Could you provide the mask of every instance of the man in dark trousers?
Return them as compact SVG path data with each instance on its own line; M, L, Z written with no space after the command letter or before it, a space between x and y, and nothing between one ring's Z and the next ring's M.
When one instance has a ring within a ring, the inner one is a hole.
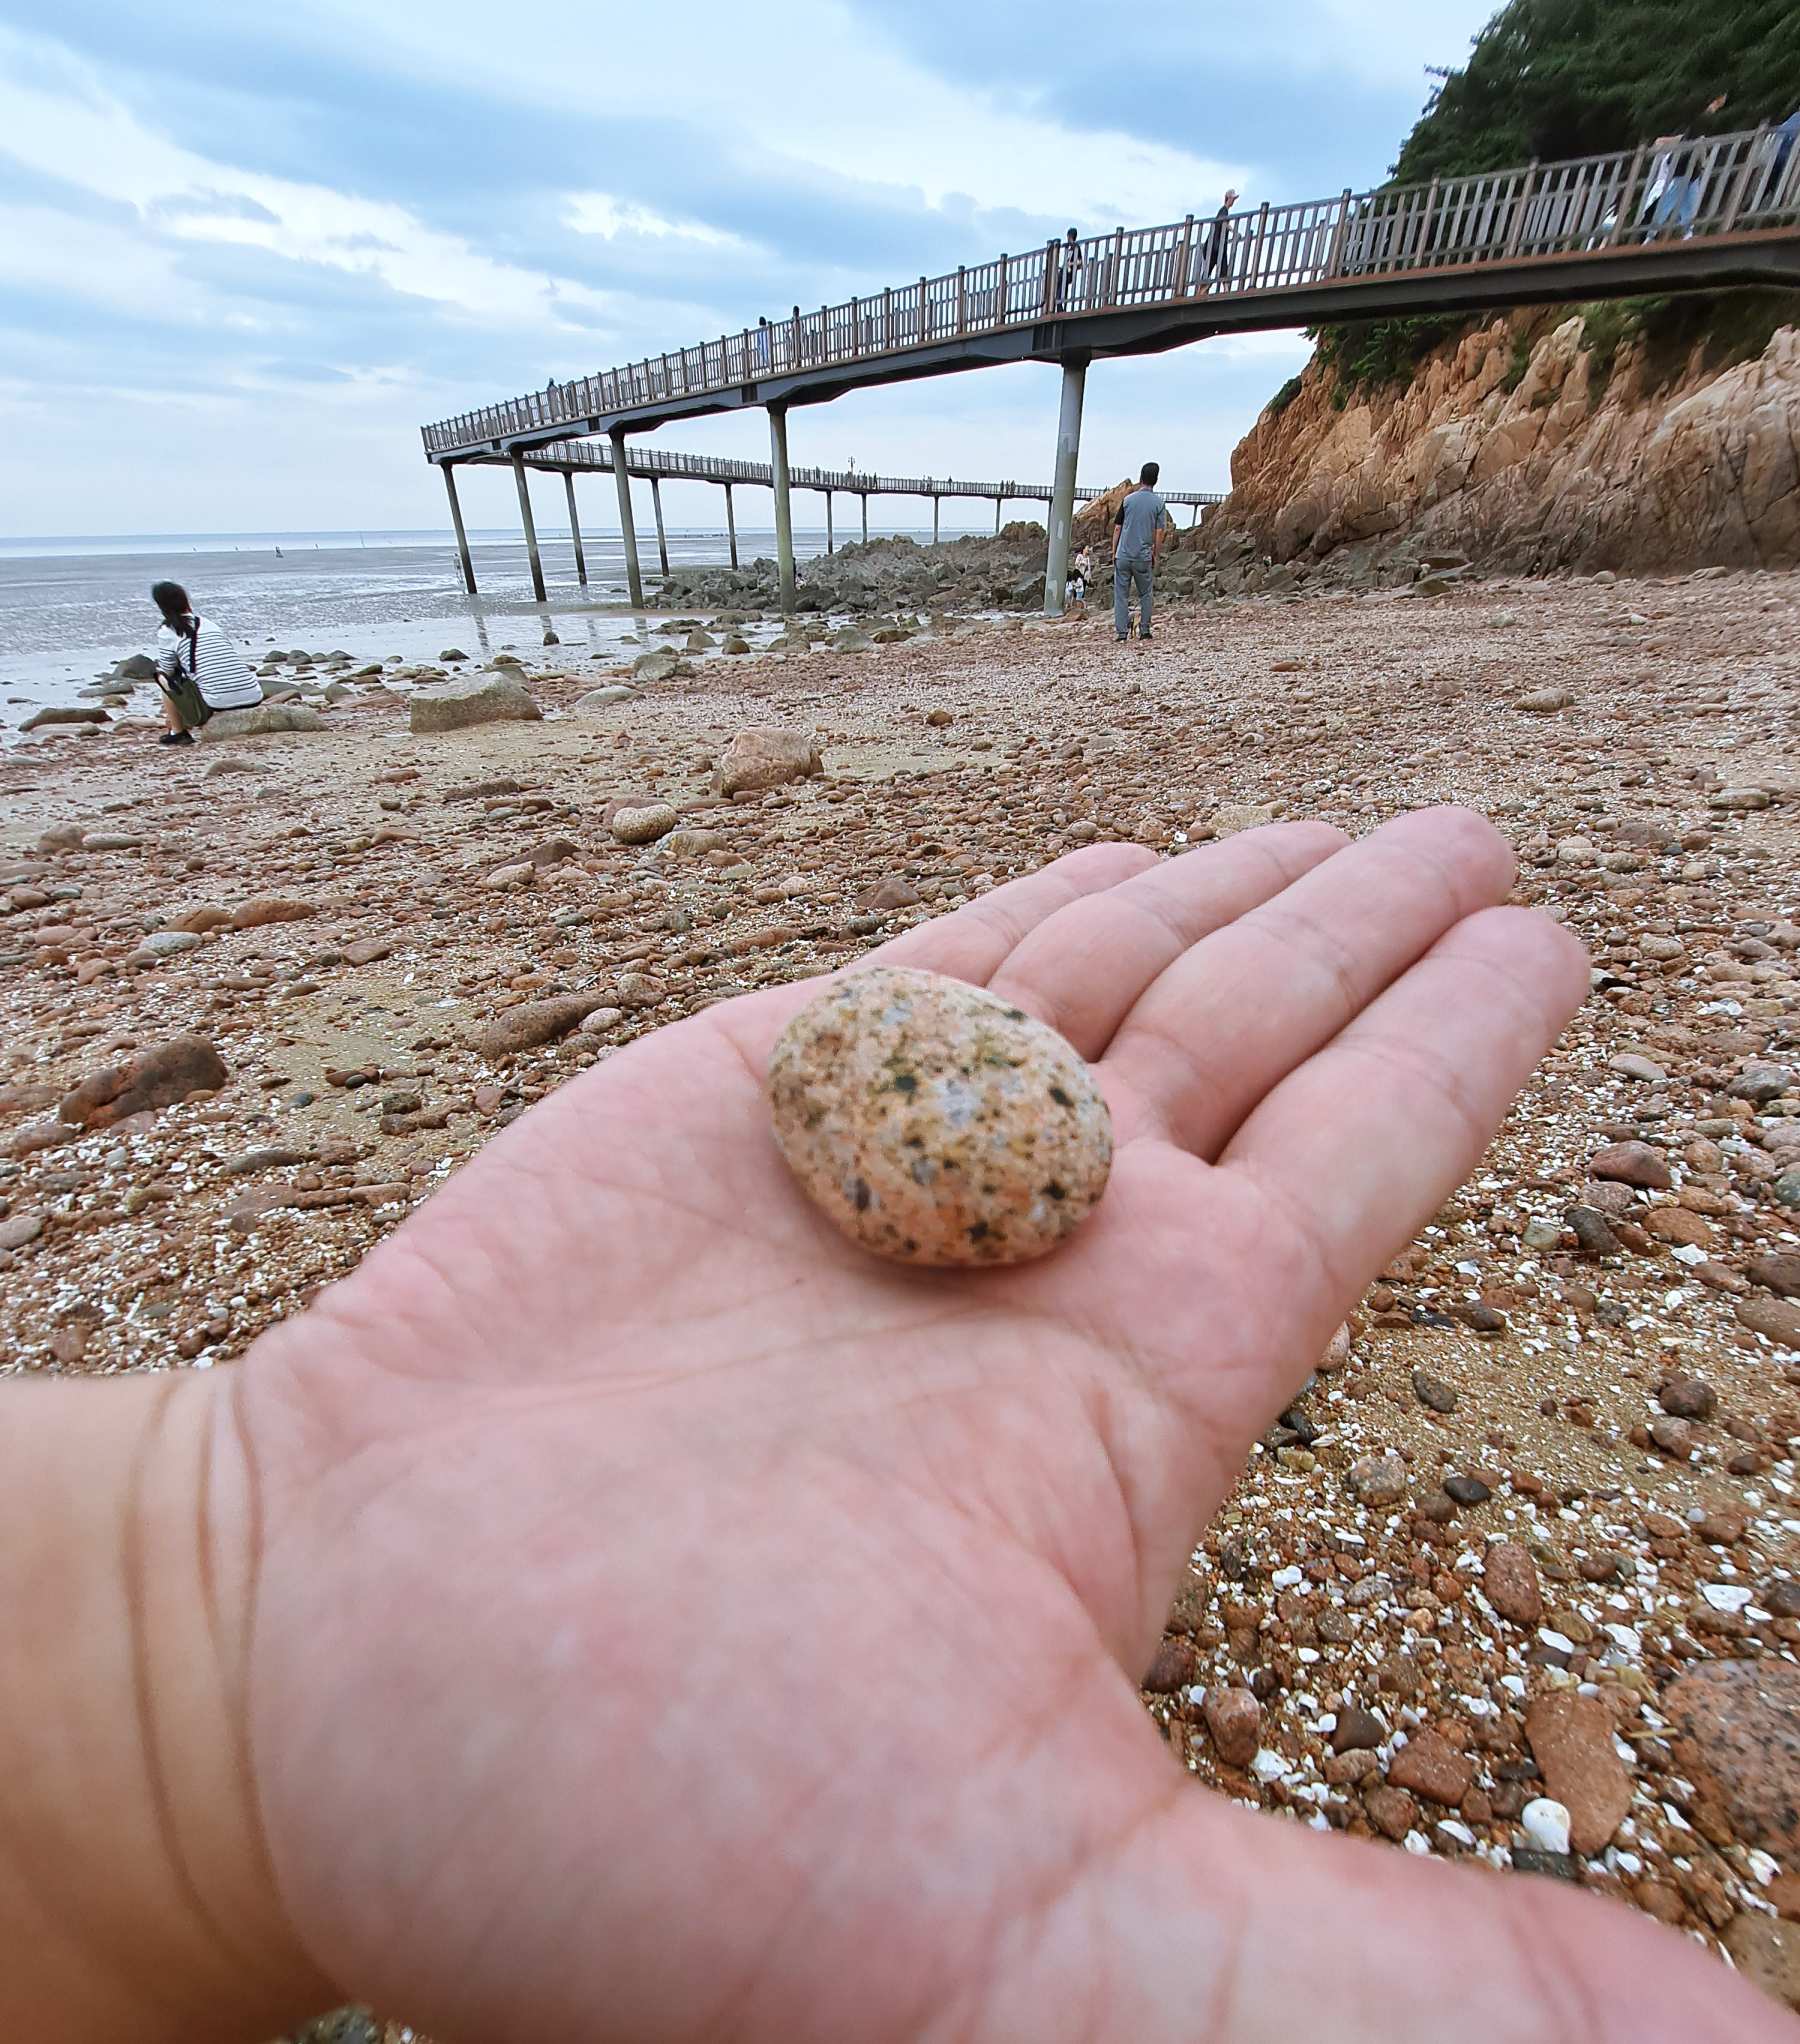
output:
M1130 636L1130 589L1135 582L1139 601L1138 635L1142 642L1151 638L1153 571L1160 550L1166 514L1164 504L1154 487L1160 473L1159 464L1152 460L1142 466L1139 485L1126 495L1115 515L1114 580L1114 619L1117 642L1124 645Z
M1231 278L1232 231L1231 211L1240 194L1235 190L1226 190L1222 204L1213 218L1201 248L1197 284L1206 287L1216 282L1220 289L1229 289Z

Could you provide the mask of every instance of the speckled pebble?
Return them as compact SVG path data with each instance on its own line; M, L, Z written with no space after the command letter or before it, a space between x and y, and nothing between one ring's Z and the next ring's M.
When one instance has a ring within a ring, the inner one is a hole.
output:
M1082 1059L1056 1032L984 990L930 973L877 967L836 981L797 1015L776 1043L767 1074L776 1139L806 1194L850 1237L877 1254L922 1266L964 1266L1023 1262L1048 1252L1075 1230L1104 1191L1113 1152L1109 1112Z

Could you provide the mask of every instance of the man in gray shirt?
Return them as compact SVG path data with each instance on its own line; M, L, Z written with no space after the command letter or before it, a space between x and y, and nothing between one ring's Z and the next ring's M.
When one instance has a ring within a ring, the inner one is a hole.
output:
M1130 634L1130 590L1135 581L1139 602L1139 639L1146 642L1151 638L1153 569L1161 547L1166 510L1154 486L1160 474L1159 464L1151 460L1142 467L1139 486L1127 494L1115 516L1114 583L1114 618L1117 641L1125 644Z

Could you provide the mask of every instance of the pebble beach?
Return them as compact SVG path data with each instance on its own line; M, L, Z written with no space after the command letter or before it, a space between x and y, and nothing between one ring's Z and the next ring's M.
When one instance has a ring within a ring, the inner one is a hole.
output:
M1592 955L1593 993L1469 1182L1368 1290L1301 1396L1270 1425L1196 1554L1144 1683L1146 1709L1196 1783L1301 1822L1599 1891L1702 1939L1780 1996L1800 1993L1800 710L1800 573L1706 572L1665 579L1470 580L1432 598L1391 590L1172 604L1148 646L1115 647L1108 619L898 618L862 632L697 614L651 630L652 662L551 645L500 658L541 716L414 732L410 691L480 662L273 660L303 726L160 749L145 687L88 723L43 725L0 758L0 1371L81 1372L227 1367L270 1322L301 1311L511 1119L639 1035L739 992L821 973L1084 842L1128 838L1173 857L1276 818L1318 817L1360 834L1405 809L1453 800L1488 814L1518 850L1517 896L1571 925ZM823 771L726 795L719 762L747 725L806 733ZM631 819L667 807L673 827L639 843ZM188 1075L158 1106L156 1071Z

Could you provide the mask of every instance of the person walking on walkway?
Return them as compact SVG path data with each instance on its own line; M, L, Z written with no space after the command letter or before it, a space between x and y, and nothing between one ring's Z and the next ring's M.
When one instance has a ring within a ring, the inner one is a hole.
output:
M1114 576L1114 619L1117 642L1124 645L1131 634L1130 594L1135 583L1139 604L1138 637L1146 642L1151 638L1154 566L1160 551L1166 513L1164 503L1154 487L1161 473L1158 462L1144 463L1138 486L1127 494L1115 515Z
M208 721L216 710L254 707L263 701L262 689L233 643L217 623L197 615L184 588L170 581L159 581L150 592L163 618L158 630L156 662L166 729L159 742L166 745L192 744L192 730Z
M1061 255L1055 293L1055 310L1060 313L1077 309L1081 301L1084 264L1076 227L1071 226L1067 232Z
M1200 288L1208 288L1216 282L1220 289L1230 289L1232 246L1232 210L1240 195L1235 189L1227 189L1221 205L1213 218L1201 248L1196 284Z

